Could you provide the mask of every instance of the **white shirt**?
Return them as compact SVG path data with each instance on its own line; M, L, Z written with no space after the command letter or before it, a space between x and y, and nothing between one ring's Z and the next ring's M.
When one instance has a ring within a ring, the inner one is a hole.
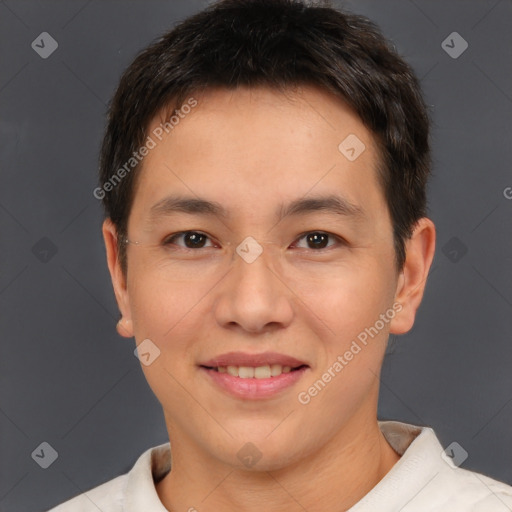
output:
M465 454L457 445L447 448L446 455L433 430L427 427L419 427L395 421L380 421L379 426L390 445L401 455L400 459L374 488L347 512L512 512L512 487L483 475L457 467L452 460L459 462ZM144 512L167 512L157 494L155 485L170 469L170 442L149 449L142 454L130 471L69 500L47 512Z

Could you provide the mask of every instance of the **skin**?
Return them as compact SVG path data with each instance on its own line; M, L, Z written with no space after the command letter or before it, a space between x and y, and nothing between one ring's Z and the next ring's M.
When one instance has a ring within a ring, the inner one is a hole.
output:
M122 318L117 330L125 337L135 337L137 345L148 337L161 350L160 356L142 370L163 408L172 451L172 471L155 487L167 510L236 511L293 511L347 510L372 489L399 459L378 428L377 411L380 372L389 333L403 334L412 328L435 250L435 227L427 217L419 220L407 245L407 257L402 272L395 271L391 218L374 169L378 158L372 135L346 103L314 87L304 87L285 94L267 89L210 90L197 98L198 104L145 158L128 224L128 238L141 243L128 245L128 272L124 277L117 258L115 226L107 219L103 226L108 264ZM213 384L196 365L228 351L285 353L308 363L309 368L296 384L265 400L242 400L228 395ZM397 302L402 309L306 406L298 402L298 393L309 389L361 333ZM320 211L276 221L276 206L294 199L338 192L363 210L364 217L356 219ZM215 200L231 212L229 219L183 214L148 222L149 207L173 192ZM183 259L184 238L175 242L174 252L167 252L157 244L171 233L196 229L221 242L217 248L211 247L191 261ZM249 236L262 243L263 253L251 264L236 255L230 265L222 266L220 254ZM331 238L323 253L299 236L314 230L341 236L348 243L336 245L336 238ZM337 148L349 134L355 134L367 147L352 163ZM263 456L254 466L245 468L236 453L250 441ZM150 131L160 123L161 117L154 119Z

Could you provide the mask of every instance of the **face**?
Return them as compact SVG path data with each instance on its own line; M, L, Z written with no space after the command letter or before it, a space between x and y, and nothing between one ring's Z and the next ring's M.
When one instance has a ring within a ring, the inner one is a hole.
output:
M378 378L389 332L399 332L408 314L406 300L398 304L402 276L396 272L391 219L376 175L377 153L371 133L343 102L317 89L307 87L285 95L267 89L209 90L161 141L152 136L156 143L144 160L128 225L128 273L124 281L116 263L110 262L117 296L127 332L144 348L143 372L163 408L170 436L218 461L240 466L245 454L262 456L257 469L274 469L295 462L327 446L339 433L359 426L376 417ZM155 119L147 132L154 134L163 119Z

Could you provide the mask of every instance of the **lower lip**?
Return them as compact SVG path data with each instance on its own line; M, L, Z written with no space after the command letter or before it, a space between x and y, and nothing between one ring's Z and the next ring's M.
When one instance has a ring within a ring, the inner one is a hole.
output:
M216 370L200 367L202 371L209 375L210 379L223 390L238 398L251 399L262 399L274 396L285 389L291 387L300 380L308 368L306 366L299 369L273 377L260 379L235 377L227 373L220 373Z

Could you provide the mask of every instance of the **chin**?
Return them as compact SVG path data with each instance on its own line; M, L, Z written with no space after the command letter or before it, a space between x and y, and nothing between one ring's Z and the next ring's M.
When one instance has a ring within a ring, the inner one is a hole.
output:
M273 430L271 429L260 430L258 435L244 435L238 436L234 439L230 438L225 440L224 447L217 445L216 450L219 459L239 470L245 470L253 472L264 471L277 471L299 462L310 452L314 452L316 447L311 444L312 439L308 439L308 446L300 446L304 441L304 436L289 436L284 430L278 436L277 433L267 434Z

